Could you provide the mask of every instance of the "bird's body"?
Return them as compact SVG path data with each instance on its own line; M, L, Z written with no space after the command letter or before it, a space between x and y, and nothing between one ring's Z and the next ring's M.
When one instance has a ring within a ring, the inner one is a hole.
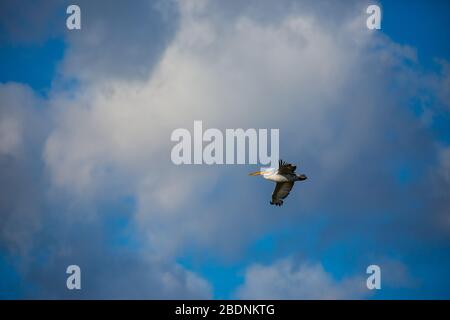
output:
M296 167L281 160L279 160L279 165L278 169L272 168L249 174L253 176L258 175L262 175L266 179L277 183L274 191L272 195L272 200L269 204L280 206L283 204L283 200L288 196L293 186L296 181L302 181L307 179L306 175L302 174L297 176L295 172Z

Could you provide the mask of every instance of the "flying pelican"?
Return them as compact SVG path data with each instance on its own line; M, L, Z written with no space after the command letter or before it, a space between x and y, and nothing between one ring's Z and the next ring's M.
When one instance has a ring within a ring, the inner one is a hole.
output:
M265 179L276 182L276 186L272 194L272 200L269 204L279 206L283 205L283 201L289 194L293 186L296 181L302 181L307 179L305 174L296 175L295 173L296 167L281 160L279 160L279 165L278 169L272 168L267 169L263 171L254 172L249 174L251 176L262 175Z

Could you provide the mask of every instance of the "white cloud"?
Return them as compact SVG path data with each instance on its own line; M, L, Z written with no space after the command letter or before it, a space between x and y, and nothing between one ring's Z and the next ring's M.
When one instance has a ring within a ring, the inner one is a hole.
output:
M138 217L144 225L165 225L168 229L162 229L160 241L164 241L171 228L169 221L186 218L186 205L203 201L198 185L207 190L214 188L220 171L208 171L207 177L202 171L187 167L175 170L170 161L170 131L180 127L191 128L194 119L203 120L205 126L222 128L235 127L283 127L282 140L286 140L290 130L296 130L297 147L303 149L312 138L322 148L328 148L334 133L332 127L327 126L329 114L337 112L335 101L342 99L340 91L350 80L355 71L351 68L371 38L363 39L363 23L358 27L351 21L342 23L342 29L330 31L321 26L320 18L297 12L290 13L276 23L268 23L245 15L225 23L209 12L209 2L193 5L189 2L182 2L180 9L180 27L147 81L129 83L115 79L96 82L89 88L78 93L73 100L57 99L57 126L48 139L45 151L45 158L56 185L87 194L110 183L111 173L104 168L111 168L137 192L139 197ZM231 223L234 219L225 219L218 213L204 220L206 231L215 233L206 226L220 226L224 222ZM173 240L181 244L186 238L197 237L198 228L174 234ZM195 206L196 214L190 216L185 225L194 225L208 206ZM331 153L324 160L334 156L335 162L346 161L342 150L338 156L333 150L323 150ZM370 125L368 116L364 116L353 130ZM235 207L227 209L231 217L238 218L239 213ZM351 112L356 106L344 106L344 112ZM297 116L287 118L283 115L293 113ZM163 213L177 209L172 215ZM354 147L361 143L355 140ZM244 195L249 190L241 190Z
M296 264L291 257L286 259L277 261L270 265L253 265L247 268L243 285L237 290L236 294L238 298L247 299L361 299L368 296L370 292L366 287L366 279L361 276L356 276L338 281L330 274L326 272L320 264L312 264L308 263Z
M397 260L391 258L383 257L379 258L381 259L374 259L377 265L379 265L381 269L382 285L383 288L411 288L415 287L419 284L417 280L413 278L407 266L403 263Z
M332 20L333 16L324 16L316 10L292 10L272 21L243 13L225 21L219 17L214 6L208 1L196 3L182 1L179 7L179 28L146 81L131 82L117 78L98 79L87 88L83 86L74 98L66 99L55 92L56 126L46 143L45 158L55 185L84 196L98 192L117 182L119 188L133 191L138 198L137 223L148 232L153 245L161 250L174 252L192 241L205 246L217 245L242 247L247 237L275 221L272 217L260 217L252 202L232 201L229 193L239 194L239 199L251 199L253 194L247 185L237 186L211 200L203 190L213 190L221 180L224 168L207 169L190 167L174 168L170 161L171 131L181 127L190 129L194 120L202 120L205 126L222 128L237 127L281 128L282 155L293 155L308 163L308 170L316 182L315 188L305 188L304 205L307 209L329 193L335 194L334 184L350 170L362 169L361 180L356 174L348 178L348 197L354 198L352 192L359 192L360 207L355 203L353 210L364 210L364 205L377 202L377 192L390 196L380 178L386 172L364 172L358 157L373 157L376 149L380 158L398 146L386 144L385 133L395 127L399 128L400 136L420 135L405 109L400 108L386 87L386 78L401 81L403 75L412 73L402 62L415 63L415 53L410 48L392 43L381 34L368 31L365 26L365 15L355 6L349 6L354 15L345 15L335 24L323 24L324 19ZM360 184L377 177L379 181L369 194ZM234 241L228 241L225 236L232 230L236 235ZM243 219L242 211L246 206L250 210ZM351 203L349 199L343 197L338 201ZM408 152L414 152L412 147L406 146ZM234 226L239 219L241 227Z

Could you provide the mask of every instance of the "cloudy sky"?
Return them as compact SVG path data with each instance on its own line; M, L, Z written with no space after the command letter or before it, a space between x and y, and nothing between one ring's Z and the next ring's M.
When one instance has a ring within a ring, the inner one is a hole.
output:
M76 1L81 8L82 30L66 30L67 1L8 1L0 1L0 298L184 298L369 299L450 298L450 47L449 2L443 1L258 1L171 0L159 1ZM280 156L296 164L310 179L296 186L282 208L269 205L273 183L246 175L259 167L250 165L174 165L171 160L171 133L178 128L193 130L193 120L202 120L204 128L280 128ZM73 263L82 269L82 290L69 291L66 287L66 268ZM366 268L375 263L382 269L382 289L371 291L366 288ZM367 30L367 5L378 4L382 9L382 30Z

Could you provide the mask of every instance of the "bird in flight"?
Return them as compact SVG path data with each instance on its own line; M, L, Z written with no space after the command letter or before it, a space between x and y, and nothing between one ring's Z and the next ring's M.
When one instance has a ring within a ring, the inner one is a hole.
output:
M267 169L263 171L254 172L248 175L253 176L262 175L265 179L276 182L275 188L272 194L272 199L270 203L272 205L281 206L283 205L283 201L289 194L293 186L296 181L303 181L307 179L305 174L296 175L295 170L296 170L296 166L285 162L279 159L279 165L278 169L272 168Z

